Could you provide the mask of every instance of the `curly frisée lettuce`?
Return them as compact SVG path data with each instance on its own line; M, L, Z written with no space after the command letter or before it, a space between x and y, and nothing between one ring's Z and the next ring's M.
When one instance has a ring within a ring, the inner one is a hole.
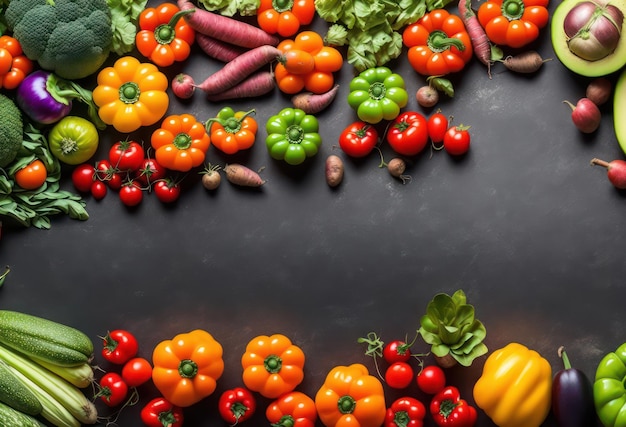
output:
M260 4L260 0L199 0L198 3L203 5L206 10L216 12L222 15L231 17L237 14L244 16L255 16Z
M112 45L112 50L119 55L123 55L132 51L135 46L135 39L137 31L138 22L137 21L140 14L144 9L148 0L106 0L111 13L112 29L113 34Z
M396 58L402 53L402 36L399 31L404 27L415 22L423 16L427 9L429 0L315 0L315 5L318 15L327 22L332 23L325 38L328 44L339 46L347 45L347 60L359 71L378 66L384 65L391 60Z

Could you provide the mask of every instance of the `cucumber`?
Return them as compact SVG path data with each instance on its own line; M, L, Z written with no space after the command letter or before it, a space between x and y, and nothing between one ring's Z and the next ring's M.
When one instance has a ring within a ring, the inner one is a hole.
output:
M0 426L23 427L45 427L45 424L44 424L35 418L31 416L16 410L7 405L0 403Z
M90 362L93 355L93 343L86 334L72 327L40 317L19 312L6 310L0 310L0 343L29 356L35 357L60 366L75 366Z
M34 416L40 414L42 410L42 406L40 402L28 387L14 375L9 366L2 360L0 360L0 401L16 410L26 414Z

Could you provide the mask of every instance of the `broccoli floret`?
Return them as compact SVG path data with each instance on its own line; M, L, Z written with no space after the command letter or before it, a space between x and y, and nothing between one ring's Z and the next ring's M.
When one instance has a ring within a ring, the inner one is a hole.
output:
M21 112L12 100L0 93L0 167L4 168L10 164L15 158L22 144L23 136L23 124Z
M68 79L77 79L86 77L97 71L107 59L112 45L111 15L106 0L12 0L5 13L6 21L14 36L20 43L27 57L38 62L42 68L54 72L61 77Z

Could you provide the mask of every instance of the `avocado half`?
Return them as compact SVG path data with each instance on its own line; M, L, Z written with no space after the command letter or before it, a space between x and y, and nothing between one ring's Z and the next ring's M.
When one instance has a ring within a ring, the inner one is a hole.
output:
M598 77L610 74L622 68L626 63L626 31L622 28L624 32L615 50L607 56L601 59L593 61L587 60L580 57L571 52L568 46L567 37L563 28L565 20L570 10L580 3L585 0L565 0L557 6L553 14L551 24L551 38L553 47L556 55L562 64L567 68L577 74L588 77ZM600 4L610 4L620 9L626 18L626 0L611 0L607 2L603 2L596 0L590 0Z
M626 69L624 69L619 76L614 89L613 97L613 113L614 129L617 140L623 152L626 154Z

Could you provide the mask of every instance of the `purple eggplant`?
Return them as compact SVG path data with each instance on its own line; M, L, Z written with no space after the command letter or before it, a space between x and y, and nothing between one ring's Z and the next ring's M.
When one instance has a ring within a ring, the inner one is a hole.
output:
M560 427L590 427L596 425L596 418L593 397L593 391L592 386L587 376L581 370L573 368L563 347L558 348L559 357L563 360L564 369L557 372L554 377L552 387L552 409L555 417Z
M92 92L71 81L63 79L48 71L38 70L27 75L18 87L16 94L16 102L29 118L36 122L43 124L50 124L55 123L69 114L72 108L72 101L76 99L86 104L91 121L100 129L107 127L98 116L97 108L92 99Z

